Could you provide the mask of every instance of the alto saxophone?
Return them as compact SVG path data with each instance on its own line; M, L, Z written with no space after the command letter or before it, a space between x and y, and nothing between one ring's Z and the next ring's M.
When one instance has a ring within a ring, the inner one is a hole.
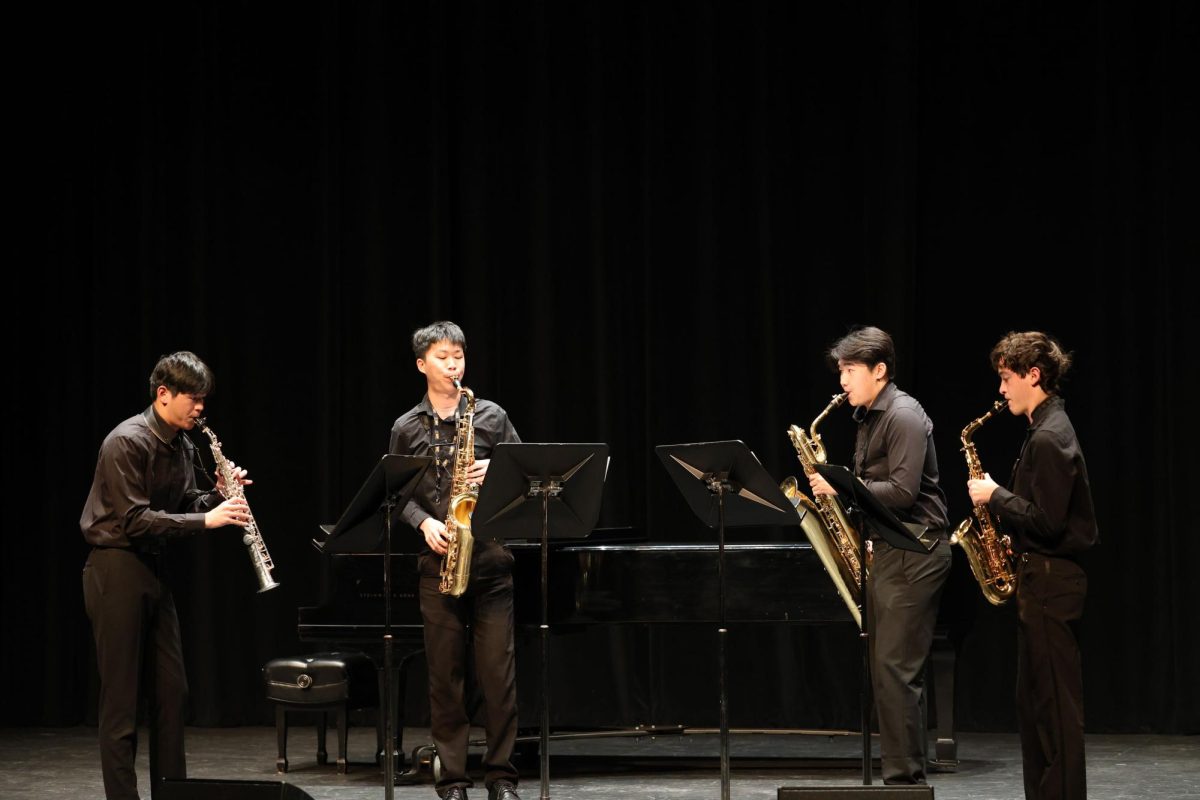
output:
M259 586L258 592L263 593L281 585L273 579L271 572L274 567L271 557L259 530L252 512L248 512L248 521L244 528L242 541L247 546ZM238 481L230 463L223 455L221 443L212 429L206 426L204 418L199 418L196 425L211 439L211 448L217 468L223 480L224 488L222 495L227 499L236 498L245 501L245 490L243 485Z
M990 511L986 505L975 505L972 509L974 517L968 517L961 522L950 539L950 543L960 545L967 556L972 571L982 590L985 599L994 606L1002 605L1010 599L1017 587L1010 538L999 531ZM972 421L964 428L960 436L971 479L983 479L985 474L972 439L976 430L995 414L1008 406L1005 400L995 402L992 409L979 418Z
M454 378L454 385L467 399L467 410L456 422L455 453L449 506L445 524L448 541L447 551L441 566L439 591L443 594L459 597L467 590L474 540L471 529L471 519L478 497L478 485L468 482L467 475L468 470L475 460L473 422L475 399L474 393Z
M798 509L801 504L812 513L804 514L801 526L855 621L861 629L861 547L859 534L850 523L840 502L835 496L818 495L812 500L800 492L796 478L790 476L780 485L783 491ZM805 475L816 473L815 465L826 463L827 456L817 427L830 412L846 401L847 393L834 395L832 400L813 422L808 433L795 424L789 427L788 434L796 450Z

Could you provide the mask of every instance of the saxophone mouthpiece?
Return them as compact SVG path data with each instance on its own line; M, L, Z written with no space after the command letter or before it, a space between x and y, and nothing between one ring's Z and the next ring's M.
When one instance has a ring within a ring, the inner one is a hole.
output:
M847 392L843 392L836 395L835 394L832 400L832 406L836 408L846 401L848 394Z
M462 385L460 379L457 377L452 377L451 379L453 384L457 390L462 391Z

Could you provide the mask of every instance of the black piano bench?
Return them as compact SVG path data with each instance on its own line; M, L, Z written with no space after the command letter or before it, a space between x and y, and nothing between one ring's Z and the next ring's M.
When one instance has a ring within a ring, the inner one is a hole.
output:
M270 660L263 669L267 698L276 704L276 723L278 742L277 772L286 773L288 769L286 750L289 712L319 712L317 763L327 764L326 739L327 713L335 711L338 734L338 773L347 772L347 732L349 711L379 707L379 690L376 667L367 655L356 652L322 652L310 655ZM376 754L382 752L382 732L377 721Z

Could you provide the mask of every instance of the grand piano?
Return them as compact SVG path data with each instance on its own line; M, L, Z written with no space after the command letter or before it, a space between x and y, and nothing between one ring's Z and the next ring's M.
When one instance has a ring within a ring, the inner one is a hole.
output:
M586 543L552 544L549 559L548 613L553 645L558 635L597 628L634 627L650 629L715 626L719 616L717 549L716 544L672 544L618 541L629 533L598 531ZM857 709L858 629L808 543L735 544L725 545L726 617L731 634L743 629L798 625L830 626L830 635L845 639L849 660L841 677L851 695L845 704ZM380 660L383 633L382 552L322 554L323 590L318 605L298 608L300 641L360 649ZM410 664L422 653L422 630L417 598L417 554L392 554L392 630L399 667L401 705ZM932 663L937 745L933 768L952 769L957 761L952 722L954 652L943 636L936 637ZM515 609L518 642L540 623L540 553L538 544L511 543L516 558ZM581 705L557 701L565 680L557 677L552 681L551 708L557 710L556 728L588 728L588 720L570 720L570 709ZM709 651L715 664L715 640L703 630L691 638L699 661ZM536 659L518 659L518 673L537 669ZM737 685L738 658L731 659L731 684ZM643 729L658 727L659 720L641 720L634 724ZM588 646L589 638L575 638L571 647ZM575 663L588 663L590 656L575 654ZM652 701L635 709L662 707ZM406 716L401 706L397 731ZM670 690L649 682L650 690ZM612 658L611 652L593 656Z

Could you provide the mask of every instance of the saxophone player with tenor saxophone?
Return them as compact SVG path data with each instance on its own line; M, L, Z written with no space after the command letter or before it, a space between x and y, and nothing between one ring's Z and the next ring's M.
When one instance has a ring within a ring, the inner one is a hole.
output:
M391 431L389 452L401 455L428 455L434 459L402 512L402 519L421 535L419 594L429 678L431 734L443 767L435 791L446 800L465 800L473 783L466 770L469 727L467 641L469 627L473 649L476 687L483 697L487 746L482 763L489 800L519 800L516 790L518 774L511 761L517 733L513 601L513 555L505 545L492 541L474 541L470 531L470 515L480 485L484 482L493 448L500 443L521 441L506 412L498 404L478 397L465 385L465 334L455 322L438 321L415 331L411 339L417 369L425 378L426 392L418 404L395 421Z
M948 524L945 499L941 489L930 421L919 402L894 385L895 350L891 335L876 327L862 327L839 339L827 352L857 424L853 471L873 495L902 521L925 527L928 553L915 553L893 548L867 530L859 532L873 545L867 592L871 677L880 736L882 777L885 784L925 784L927 755L924 670L930 651L940 595L952 560L946 537ZM815 471L808 477L814 496L836 496L836 490Z
M195 428L215 383L209 367L192 352L181 351L160 357L149 378L151 405L111 430L100 447L94 478L79 524L90 551L82 575L85 608L93 629L100 682L98 733L103 781L107 800L135 800L139 797L135 769L139 699L149 706L151 786L156 786L162 778L185 778L184 721L187 699L187 684L180 632L174 597L162 563L163 550L168 541L204 530L230 526L245 527L252 518L244 497L228 484L247 485L246 471L233 465L218 475L214 491L200 491L195 481L195 446L184 432Z
M1026 800L1072 800L1086 797L1082 668L1074 627L1081 619L1088 583L1080 558L1099 540L1086 463L1059 390L1072 358L1052 337L1037 331L1007 333L992 349L989 360L1000 379L999 391L1013 415L1025 417L1030 426L1007 488L1001 487L986 474L968 479L968 493L975 506L988 509L1011 539L1016 558L1016 601L1018 621L1018 660L1016 696Z

